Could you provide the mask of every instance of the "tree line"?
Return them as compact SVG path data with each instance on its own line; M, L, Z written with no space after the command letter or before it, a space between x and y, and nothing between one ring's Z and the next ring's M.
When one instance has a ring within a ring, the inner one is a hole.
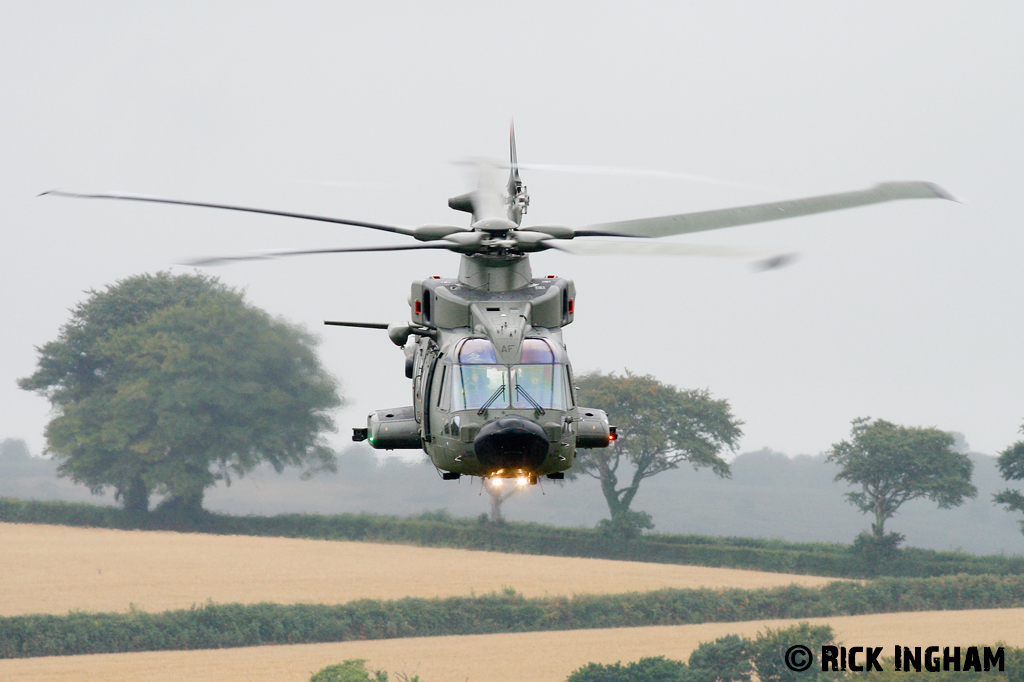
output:
M343 402L336 383L317 360L314 336L247 303L243 294L208 276L160 274L133 276L90 295L73 310L57 339L40 347L37 370L18 385L49 399L55 415L46 428L47 451L59 462L58 473L99 492L110 488L128 513L147 514L153 494L163 496L162 511L194 517L202 513L204 491L267 463L279 472L288 466L301 468L306 474L335 469L338 461L323 436L335 429L330 413ZM611 535L630 538L654 527L650 515L632 508L643 481L686 464L727 479L732 473L724 454L735 451L743 431L727 400L715 398L706 390L685 390L628 371L621 376L596 372L577 377L579 401L605 407L619 430L619 440L607 449L581 450L569 477L591 476L598 482L610 515L600 526ZM855 486L846 499L873 521L856 541L867 553L890 554L905 538L884 526L907 501L926 499L945 510L976 496L971 458L953 448L954 438L940 429L902 426L880 419L855 418L849 439L833 444L826 459L839 468L834 480ZM1007 481L1024 479L1024 444L1021 440L999 455L999 470ZM994 501L1012 511L1024 511L1024 493L1007 488ZM491 491L491 521L501 522L501 506L510 493Z
M742 423L731 414L727 400L713 400L707 391L680 390L648 376L637 376L627 372L625 376L589 374L579 378L581 401L608 406L610 417L621 423L619 439L609 449L581 451L575 474L598 478L610 511L609 530L628 536L653 526L649 515L629 509L643 479L688 463L695 469L706 468L723 478L731 476L730 465L720 456L725 449L735 450ZM955 436L935 428L901 426L882 419L858 418L852 421L851 437L832 445L825 460L839 468L834 480L856 487L845 496L852 505L872 518L871 528L856 538L855 545L867 555L882 558L891 555L904 539L903 534L885 531L885 525L908 502L919 499L929 500L942 509L951 509L978 495L971 481L974 465L967 453L955 450ZM1024 441L1019 441L1001 453L997 462L1004 480L1024 480ZM1011 511L1024 511L1024 494L1008 488L993 499Z

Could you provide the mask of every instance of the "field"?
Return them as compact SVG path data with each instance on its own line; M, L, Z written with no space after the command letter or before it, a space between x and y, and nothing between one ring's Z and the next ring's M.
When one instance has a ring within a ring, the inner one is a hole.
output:
M821 585L831 579L751 571L591 559L502 554L491 552L366 543L100 529L0 523L0 616L40 613L64 614L70 611L127 611L131 605L148 612L184 608L211 600L217 603L342 603L361 598L439 597L497 592L509 586L525 596L621 593L671 587L765 587L797 583L810 586Z
M281 682L307 682L311 673L326 665L351 658L367 658L371 667L420 675L424 682L562 682L573 669L588 661L607 662L635 660L643 656L661 655L684 660L698 643L731 633L752 636L766 627L781 627L796 621L757 621L680 626L409 639L180 652L162 652L43 658L0 661L0 678L6 682L46 682L71 679L77 682L131 682L144 679L150 682L247 682L258 680ZM873 615L806 620L831 625L842 642L866 646L883 646L888 653L896 643L906 646L955 645L967 642L994 642L999 639L1010 645L1024 646L1024 609Z
M480 594L511 587L528 596L641 591L665 587L754 587L790 584L820 585L829 579L734 570L586 559L517 555L379 544L97 529L0 523L0 614L61 613L71 610L122 611L130 607L156 611L206 602L339 603L365 597L385 599ZM588 661L611 662L658 654L684 660L698 643L731 633L752 636L767 626L778 627L794 621L756 621L678 626L422 638L231 649L37 658L0 661L0 681L9 682L75 679L82 682L135 680L209 682L261 680L305 682L313 670L349 658L367 658L371 667L420 675L424 682L471 680L475 682L562 682L569 672ZM923 646L997 642L1024 647L1024 608L974 611L902 613L807 620L831 624L843 642L865 646Z

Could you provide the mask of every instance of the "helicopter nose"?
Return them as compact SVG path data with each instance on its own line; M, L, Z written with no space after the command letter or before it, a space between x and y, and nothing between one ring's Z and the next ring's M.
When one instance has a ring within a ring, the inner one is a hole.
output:
M516 415L506 415L487 422L479 430L474 440L475 454L482 465L490 470L504 469L533 471L542 463L548 454L549 441L544 429L535 421Z

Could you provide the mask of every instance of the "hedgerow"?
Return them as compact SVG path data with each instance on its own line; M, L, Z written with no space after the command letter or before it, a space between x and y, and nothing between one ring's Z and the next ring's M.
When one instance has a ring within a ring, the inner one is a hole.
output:
M164 650L179 650L414 637L666 625L785 618L802 618L927 610L959 610L1024 606L1024 578L1015 576L964 576L920 579L886 578L866 583L839 581L817 588L796 586L755 590L729 589L674 589L640 593L528 599L510 590L500 594L440 599L362 600L340 605L206 604L168 612L91 613L73 612L67 615L30 615L0 618L0 658Z

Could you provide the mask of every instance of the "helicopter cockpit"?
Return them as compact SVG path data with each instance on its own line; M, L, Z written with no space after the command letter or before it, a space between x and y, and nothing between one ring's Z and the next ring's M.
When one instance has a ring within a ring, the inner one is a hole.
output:
M468 338L461 341L453 354L454 363L451 369L451 386L442 388L442 408L452 411L476 409L482 413L489 409L532 409L541 414L550 409L567 410L573 404L568 378L568 368L564 353L558 345L545 338L527 338L521 343L520 363L509 366L498 364L494 347L490 340L482 338Z
M433 415L426 418L438 440L453 456L452 466L473 467L471 473L491 477L525 477L535 482L537 473L554 473L567 468L572 456L570 441L572 419L569 414L574 405L568 360L559 342L543 337L524 338L519 345L518 362L508 363L510 351L499 354L490 338L468 337L456 342L443 360Z

